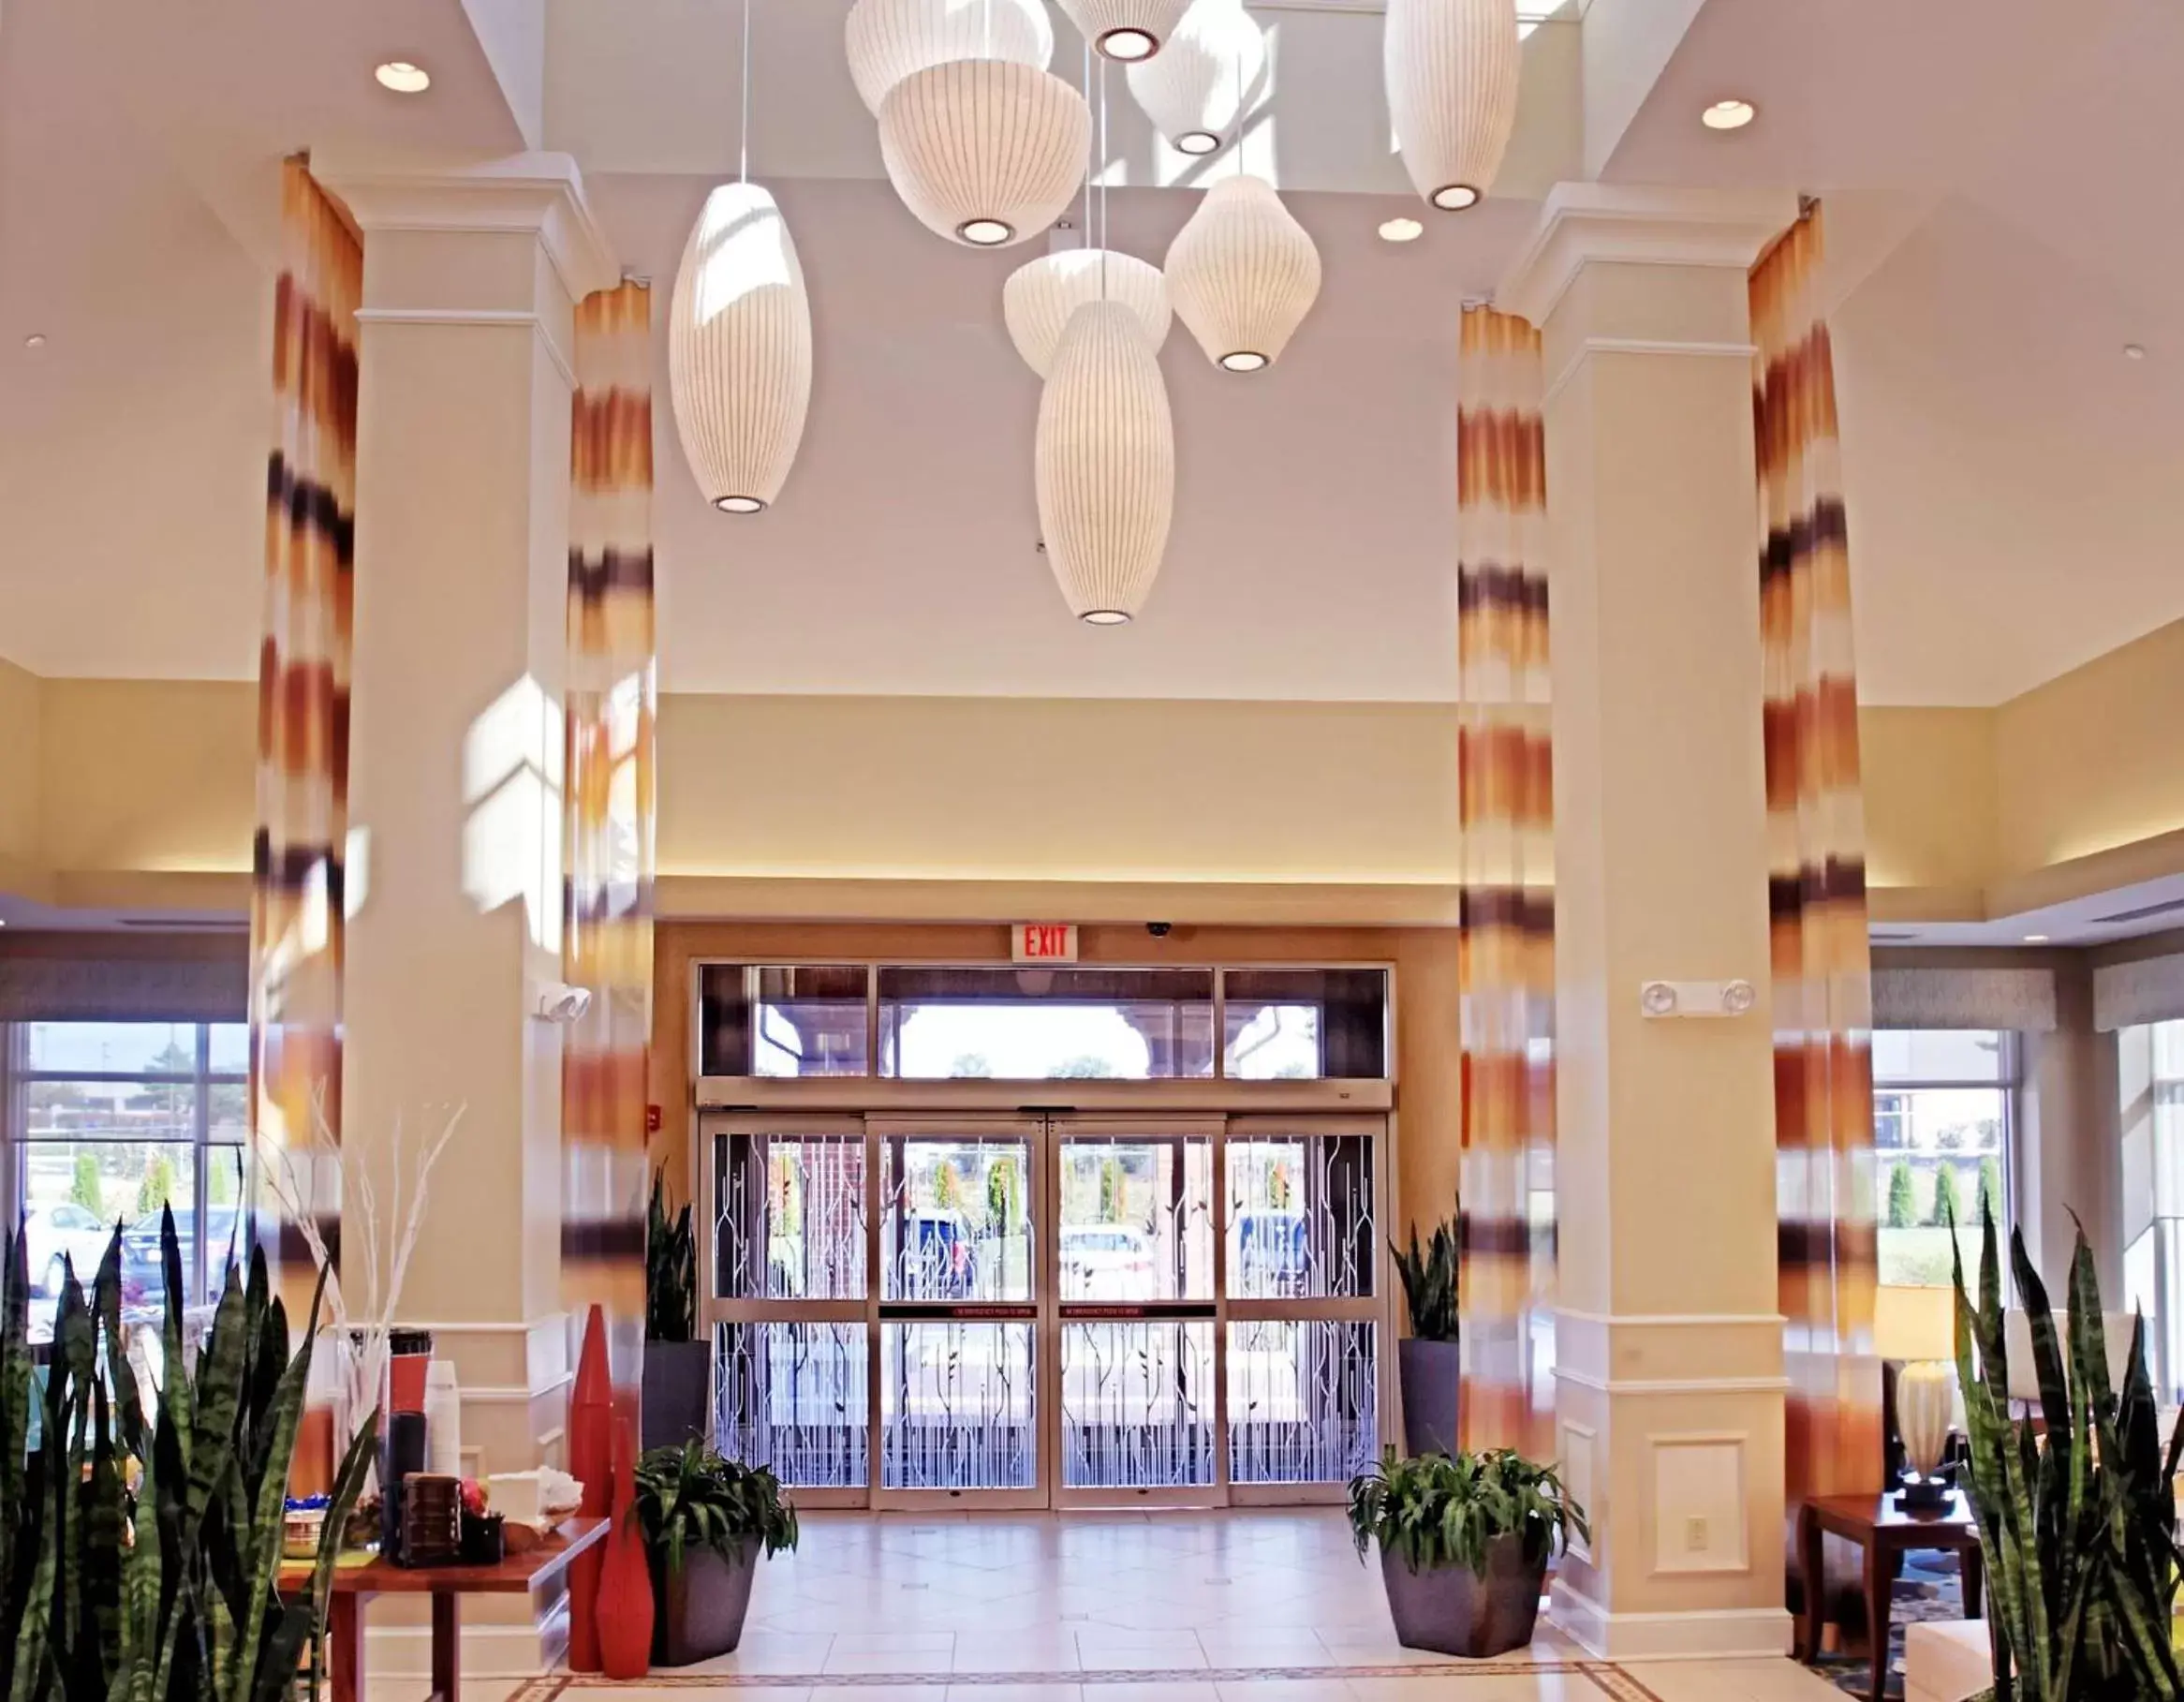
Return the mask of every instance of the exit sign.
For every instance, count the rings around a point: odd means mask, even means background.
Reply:
[[[1012,958],[1016,963],[1074,963],[1078,954],[1077,925],[1047,923],[1025,923],[1012,926]]]

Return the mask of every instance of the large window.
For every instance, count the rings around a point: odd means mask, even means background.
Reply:
[[[2016,1083],[2016,1037],[2003,1030],[1878,1030],[1873,1037],[1875,1140],[1878,1159],[1880,1280],[1883,1284],[1946,1285],[1952,1279],[1951,1245],[1945,1223],[1954,1216],[1969,1280],[1978,1269],[1982,1208],[1988,1206],[2004,1235],[2012,1220],[2008,1191],[2012,1095]]]
[[[2171,1401],[2184,1389],[2184,1020],[2126,1028],[2118,1033],[2123,1161],[2122,1204],[2125,1216],[2125,1304],[2143,1312],[2147,1320],[2150,1373]]]
[[[157,1301],[161,1286],[159,1227],[161,1206],[173,1208],[192,1295],[205,1298],[245,1241],[242,1205],[248,1131],[246,1025],[237,1024],[116,1022],[29,1022],[0,1026],[9,1051],[12,1093],[7,1115],[16,1213],[26,1229],[29,1275],[39,1294],[53,1295],[69,1263],[88,1284],[117,1221],[124,1226],[123,1278],[125,1298],[139,1304]]]

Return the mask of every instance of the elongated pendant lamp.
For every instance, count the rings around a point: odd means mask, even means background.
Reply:
[[[954,60],[992,58],[1046,68],[1053,58],[1055,37],[1045,0],[858,0],[848,16],[845,30],[847,56],[852,79],[868,110],[877,114],[887,93],[907,75]]]
[[[878,127],[883,161],[890,180],[911,213],[936,233],[972,246],[1007,246],[1043,233],[1067,206],[1088,170],[1092,121],[1085,99],[1072,86],[1040,68],[1001,60],[954,60],[912,73],[894,85],[880,104]]]
[[[716,508],[730,513],[756,513],[775,502],[794,459],[807,417],[812,376],[812,328],[804,279],[792,238],[771,193],[757,185],[735,182],[712,190],[686,244],[671,302],[669,337],[671,395],[680,440],[701,491]]]
[[[1172,316],[1166,285],[1159,270],[1138,257],[1102,249],[1076,248],[1051,253],[1026,263],[1010,275],[1003,287],[1004,318],[1012,342],[1025,362],[1041,377],[1049,376],[1059,342],[1077,307],[1103,297],[1119,303],[1135,315],[1156,354],[1168,335]]]
[[[1058,0],[1059,5],[1094,50],[1105,57],[1121,62],[1145,61],[1159,52],[1180,22],[1190,0]]]
[[[1321,263],[1313,241],[1265,180],[1247,173],[1215,183],[1169,248],[1164,270],[1173,306],[1211,361],[1227,372],[1248,373],[1263,370],[1277,359],[1318,296],[1321,278]]]
[[[1419,194],[1438,210],[1459,211],[1476,204],[1489,190],[1513,132],[1517,111],[1523,55],[1514,7],[1507,0],[1388,0],[1383,37],[1386,93],[1395,138],[1406,168]]]
[[[1136,314],[1118,301],[1088,301],[1074,311],[1063,334],[1041,395],[1035,441],[1036,499],[1048,559],[1071,613],[1091,625],[1117,625],[1140,611],[1159,570],[1173,515],[1175,478],[1173,420],[1158,361]]]
[[[1236,131],[1245,113],[1262,92],[1267,58],[1264,34],[1239,0],[1194,0],[1158,56],[1128,66],[1126,74],[1133,98],[1169,143],[1185,154],[1203,155],[1216,153]]]

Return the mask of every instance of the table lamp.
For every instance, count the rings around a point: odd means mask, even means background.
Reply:
[[[1910,1469],[1909,1478],[1896,1494],[1897,1506],[1905,1510],[1936,1510],[1947,1505],[1952,1485],[1938,1473],[1951,1436],[1955,1403],[1954,1290],[1944,1287],[1881,1285],[1876,1290],[1875,1343],[1880,1358],[1900,1363],[1895,1381],[1895,1426]]]

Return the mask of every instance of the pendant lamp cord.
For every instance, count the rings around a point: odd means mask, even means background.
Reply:
[[[1108,79],[1106,63],[1103,56],[1099,68],[1099,207],[1100,294],[1103,301],[1108,295],[1108,253],[1109,245],[1107,162],[1109,158],[1108,124]]]
[[[748,185],[748,149],[751,81],[751,0],[742,0],[741,90],[739,115],[739,182]]]

